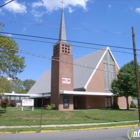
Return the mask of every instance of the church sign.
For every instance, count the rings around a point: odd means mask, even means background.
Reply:
[[[25,107],[30,106],[34,106],[34,99],[23,99],[22,102],[22,106],[27,106]]]
[[[69,78],[62,78],[62,83],[65,84],[71,84],[71,79]]]

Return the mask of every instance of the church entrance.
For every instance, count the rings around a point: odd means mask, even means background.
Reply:
[[[112,106],[112,104],[111,97],[105,97],[105,107],[107,108],[111,108]]]

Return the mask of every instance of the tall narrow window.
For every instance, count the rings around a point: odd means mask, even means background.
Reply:
[[[112,81],[115,77],[115,64],[113,59],[109,52],[110,51],[108,51],[105,56],[104,59],[104,77],[105,81],[104,79],[105,85],[105,90],[110,90],[111,89],[111,85]]]

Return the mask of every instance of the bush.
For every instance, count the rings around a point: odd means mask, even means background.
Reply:
[[[2,99],[1,102],[1,107],[5,109],[6,112],[6,108],[9,106],[9,102],[8,98],[4,98],[6,99]]]
[[[51,104],[52,109],[56,109],[56,108],[55,104]]]
[[[136,106],[134,102],[133,101],[132,99],[130,106],[130,108],[136,108]]]
[[[114,101],[112,107],[112,109],[119,109],[119,106],[116,101]]]
[[[16,102],[12,101],[14,102],[10,102],[10,106],[12,107],[16,107]]]
[[[52,105],[47,105],[45,106],[47,110],[51,110],[56,108],[55,104],[50,104]]]
[[[51,105],[47,105],[46,109],[49,110],[53,109],[52,108],[52,106]]]

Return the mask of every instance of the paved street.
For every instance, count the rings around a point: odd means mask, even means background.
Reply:
[[[56,132],[37,133],[25,134],[0,134],[0,140],[128,140],[127,133],[131,128],[130,127],[128,128],[122,128],[112,129],[94,130],[88,130],[74,131]],[[138,127],[135,129],[140,130],[140,126],[138,129]],[[136,138],[139,139],[140,139],[140,138]]]

